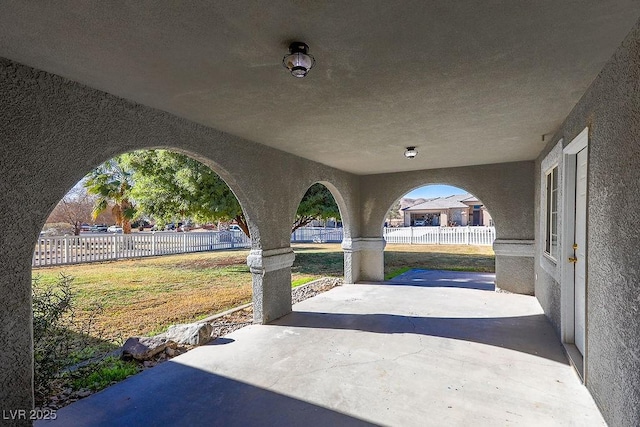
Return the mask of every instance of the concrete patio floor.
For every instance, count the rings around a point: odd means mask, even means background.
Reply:
[[[295,305],[293,313],[271,324],[249,326],[138,375],[58,411],[57,426],[157,426],[161,425],[286,426],[396,425],[401,426],[597,426],[605,424],[595,404],[568,363],[556,336],[534,297],[493,292],[493,274],[430,271],[413,271],[384,284],[344,285]]]

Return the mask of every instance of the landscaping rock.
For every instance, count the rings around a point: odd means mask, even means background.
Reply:
[[[148,360],[152,358],[157,354],[164,351],[168,344],[170,345],[171,341],[162,337],[130,337],[124,344],[122,348],[123,358],[132,357],[137,360],[142,361]]]
[[[171,326],[166,332],[157,336],[173,341],[177,343],[198,346],[208,343],[212,338],[213,326],[208,323],[195,323],[191,324],[180,324]]]
[[[329,277],[316,280],[312,282],[297,287],[292,289],[292,304],[295,304],[304,300],[310,298],[328,290],[336,286],[339,286],[343,284],[343,280],[339,278],[331,278]]]
[[[75,394],[77,397],[82,398],[87,397],[92,394],[91,390],[87,389],[80,389],[82,390],[78,390]]]

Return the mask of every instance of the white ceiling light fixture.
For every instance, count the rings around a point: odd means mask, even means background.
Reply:
[[[301,78],[305,77],[310,69],[315,65],[315,59],[312,55],[308,54],[308,46],[302,42],[292,42],[289,47],[290,54],[285,56],[282,61],[285,68],[289,69],[291,73],[294,77]]]
[[[405,157],[409,159],[412,159],[416,157],[418,153],[418,152],[416,149],[416,147],[407,147],[405,152],[404,153]]]

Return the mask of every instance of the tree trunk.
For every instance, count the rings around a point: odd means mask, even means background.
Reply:
[[[313,221],[314,217],[304,216],[300,217],[297,217],[296,220],[293,225],[291,231],[292,233],[299,228],[300,228],[307,225],[312,221]]]
[[[244,215],[239,215],[234,218],[235,220],[238,224],[247,237],[250,237],[248,226],[244,217]]]

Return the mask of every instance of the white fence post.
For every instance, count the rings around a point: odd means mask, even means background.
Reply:
[[[65,264],[69,263],[70,258],[70,254],[69,245],[68,236],[65,236],[64,239],[64,249],[63,247],[64,252],[64,256],[63,261]]]
[[[113,234],[111,239],[112,245],[112,251],[113,259],[118,259],[118,248],[117,235],[115,234]]]

